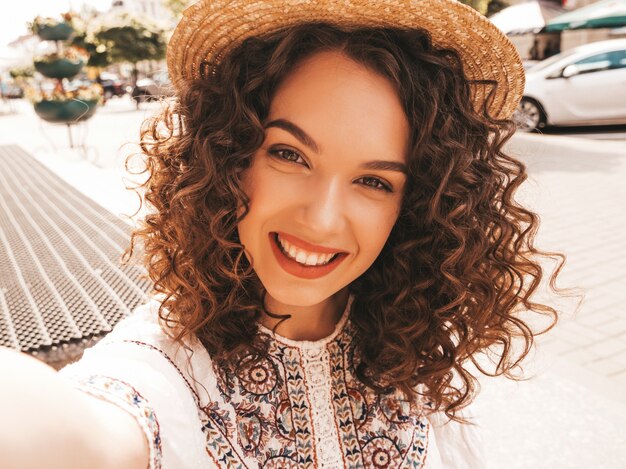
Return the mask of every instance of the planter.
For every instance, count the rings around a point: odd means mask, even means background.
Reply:
[[[49,78],[55,78],[59,79],[64,78],[71,78],[81,71],[85,64],[84,60],[78,60],[78,61],[62,58],[50,62],[42,61],[38,61],[34,62],[35,68],[41,74]]]
[[[37,31],[37,35],[43,40],[67,40],[71,35],[74,31],[73,27],[68,22],[65,22],[52,25],[40,25]]]
[[[69,124],[86,120],[93,116],[96,110],[99,99],[86,101],[76,100],[55,101],[53,100],[45,100],[35,104],[34,108],[39,117],[48,122],[55,123],[65,123]]]

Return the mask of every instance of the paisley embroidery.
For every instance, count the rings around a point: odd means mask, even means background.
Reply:
[[[379,396],[356,378],[357,358],[359,354],[353,341],[354,332],[351,324],[347,321],[342,330],[319,348],[301,346],[275,338],[271,338],[268,357],[256,360],[246,355],[233,367],[213,363],[222,402],[211,402],[204,410],[206,416],[204,428],[207,438],[207,452],[218,467],[298,468],[363,468],[367,469],[408,467],[414,469],[423,468],[427,447],[428,423],[422,414],[423,404],[407,402],[397,391]]]
[[[284,437],[290,440],[295,440],[295,429],[293,423],[292,417],[291,406],[288,400],[283,400],[278,404],[275,417],[277,429],[281,434]]]
[[[392,394],[378,396],[379,406],[383,414],[389,422],[393,423],[402,424],[408,423],[410,421],[411,409],[411,403],[405,400],[403,397]]]
[[[240,445],[246,455],[256,455],[259,447],[264,444],[268,436],[268,425],[259,413],[259,409],[252,407],[236,408],[237,418],[237,426]]]
[[[348,390],[348,394],[355,425],[359,428],[364,424],[367,418],[368,412],[368,408],[366,400],[363,394],[358,389],[350,388]]]

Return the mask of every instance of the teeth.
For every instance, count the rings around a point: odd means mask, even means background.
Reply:
[[[321,253],[311,253],[292,245],[287,241],[279,237],[277,238],[283,249],[288,255],[290,257],[299,263],[310,266],[323,265],[328,263],[337,255],[329,253],[325,254]]]
[[[291,246],[285,250],[289,253],[290,257],[294,258],[294,260],[297,256],[297,250],[295,247]]]
[[[296,258],[296,261],[300,263],[305,263],[306,259],[307,259],[307,255],[304,251],[298,250]]]
[[[314,265],[318,264],[318,255],[316,254],[309,254],[306,259],[305,264],[308,265]]]

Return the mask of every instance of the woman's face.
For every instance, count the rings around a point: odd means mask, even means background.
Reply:
[[[244,190],[250,198],[250,211],[238,226],[240,239],[257,275],[272,299],[286,305],[309,306],[320,304],[356,279],[370,267],[381,251],[399,214],[406,177],[405,172],[409,133],[409,125],[397,93],[387,79],[372,72],[338,52],[321,52],[304,61],[284,81],[275,94],[265,126],[267,137],[254,155],[252,165],[245,175]]]

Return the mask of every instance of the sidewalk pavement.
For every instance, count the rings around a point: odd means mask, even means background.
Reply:
[[[624,234],[626,230],[626,210],[622,207],[626,197],[626,141],[601,141],[571,137],[517,134],[507,148],[527,165],[529,176],[517,199],[541,215],[541,224],[536,245],[543,250],[564,252],[567,256],[565,267],[557,284],[562,287],[579,288],[585,296],[577,311],[574,300],[553,302],[561,314],[560,324],[539,339],[536,357],[528,366],[530,381],[518,383],[482,378],[483,392],[476,405],[484,414],[484,431],[492,468],[622,468],[626,467],[626,339],[626,246]]]
[[[540,339],[535,356],[525,366],[527,381],[515,382],[502,378],[480,378],[482,390],[473,408],[481,422],[489,469],[562,469],[595,468],[620,469],[626,466],[626,358],[626,247],[623,234],[626,230],[626,183],[626,141],[601,141],[570,137],[517,134],[507,148],[527,165],[530,178],[519,191],[518,200],[540,214],[542,222],[536,245],[541,249],[567,253],[568,261],[559,282],[560,287],[580,287],[586,296],[576,313],[573,300],[555,303],[562,315],[558,326]],[[68,147],[67,128],[40,123],[27,103],[16,103],[17,114],[0,115],[0,144],[18,144],[74,186],[115,214],[122,216],[132,214],[138,206],[136,196],[124,189],[123,161],[128,154],[139,150],[136,145],[141,121],[160,107],[154,102],[137,112],[129,99],[112,99],[82,128],[88,151],[82,152]]]

